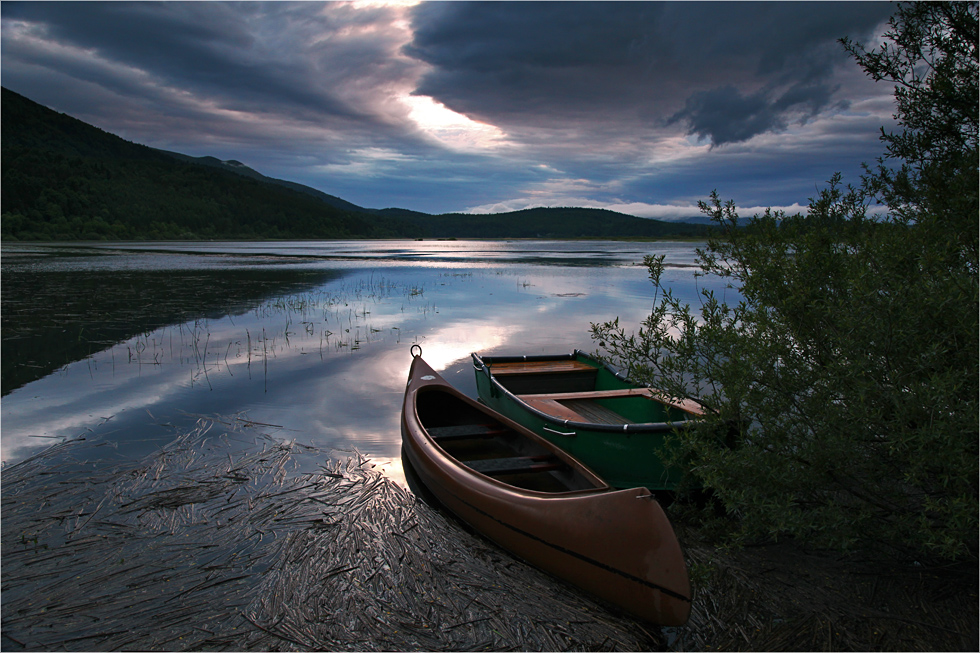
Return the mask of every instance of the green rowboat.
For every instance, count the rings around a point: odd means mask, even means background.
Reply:
[[[581,351],[576,350],[570,354],[547,356],[484,356],[472,353],[479,397],[489,407],[532,430],[577,458],[612,486],[620,488],[643,486],[651,490],[676,490],[686,472],[683,468],[667,466],[662,459],[665,439],[672,430],[686,428],[704,412],[695,401],[670,399],[656,390],[636,385],[611,368]]]

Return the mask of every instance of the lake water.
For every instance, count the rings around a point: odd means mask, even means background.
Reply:
[[[81,437],[123,459],[145,455],[201,416],[216,416],[275,430],[276,436],[342,454],[356,448],[392,477],[402,483],[399,417],[412,344],[420,345],[425,359],[465,393],[476,396],[470,352],[536,354],[595,349],[589,324],[619,317],[623,325],[635,329],[652,308],[654,289],[641,262],[646,254],[665,254],[668,270],[664,278],[678,296],[695,305],[706,280],[694,276],[697,244],[668,242],[634,243],[604,241],[307,241],[262,243],[2,244],[4,395],[0,404],[0,437],[3,465],[13,464],[54,443]]]

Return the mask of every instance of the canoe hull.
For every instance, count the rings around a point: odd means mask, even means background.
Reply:
[[[664,461],[666,441],[674,428],[685,428],[688,420],[693,415],[677,408],[658,408],[655,401],[646,396],[616,397],[602,400],[603,408],[633,417],[628,423],[617,426],[587,421],[575,414],[550,411],[546,403],[554,407],[554,402],[534,402],[532,398],[538,391],[530,385],[514,386],[518,393],[513,392],[494,377],[492,364],[484,366],[483,361],[492,362],[512,359],[499,357],[483,359],[474,353],[477,389],[480,399],[488,406],[545,438],[580,460],[613,486],[623,488],[642,486],[654,490],[675,491],[685,478],[686,470],[681,467],[667,465]],[[613,373],[579,351],[570,356],[554,356],[555,360],[577,360],[594,367],[600,376],[599,384],[602,390],[640,388],[621,378],[611,378]],[[644,412],[652,407],[658,411],[647,417],[657,422],[642,421]],[[555,378],[543,378],[541,383],[554,387]]]
[[[518,488],[471,470],[453,459],[428,435],[414,408],[419,392],[443,392],[463,400],[511,428],[522,428],[457,392],[419,358],[414,359],[402,415],[403,450],[420,479],[441,504],[486,537],[530,563],[624,609],[638,617],[664,625],[684,624],[690,613],[690,587],[682,552],[665,513],[647,490],[640,488],[616,491],[595,478],[594,488],[560,493],[548,493]]]

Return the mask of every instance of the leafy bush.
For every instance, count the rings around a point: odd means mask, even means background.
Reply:
[[[976,556],[978,526],[978,365],[978,325],[977,3],[916,3],[900,6],[891,21],[890,42],[871,53],[845,39],[842,43],[871,77],[896,83],[897,116],[903,132],[882,135],[887,154],[865,172],[858,187],[842,187],[839,174],[810,203],[806,217],[768,211],[745,222],[716,192],[700,207],[723,231],[699,251],[701,272],[727,278],[743,298],[731,306],[706,291],[698,311],[678,301],[662,283],[663,257],[646,260],[659,294],[658,304],[636,333],[628,333],[616,320],[591,327],[603,355],[637,379],[699,401],[714,412],[702,429],[677,436],[678,454],[695,459],[695,472],[736,520],[740,538],[774,538],[788,534],[842,548],[873,544],[903,555],[933,553],[948,558]],[[885,218],[868,217],[866,207],[877,200],[889,209]],[[727,442],[717,437],[719,427],[731,428]]]

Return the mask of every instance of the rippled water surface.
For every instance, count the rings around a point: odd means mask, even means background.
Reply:
[[[705,281],[694,277],[695,244],[543,241],[306,241],[264,243],[172,243],[76,245],[4,244],[2,253],[3,339],[2,460],[10,465],[55,442],[80,437],[114,449],[120,457],[140,456],[171,438],[172,429],[205,414],[275,426],[278,435],[321,448],[364,452],[395,478],[401,480],[399,415],[412,344],[420,344],[424,358],[464,392],[476,396],[469,353],[546,353],[596,349],[589,336],[589,324],[617,317],[632,328],[648,315],[655,296],[641,259],[648,254],[665,254],[669,268],[664,277],[678,295],[694,304]]]

